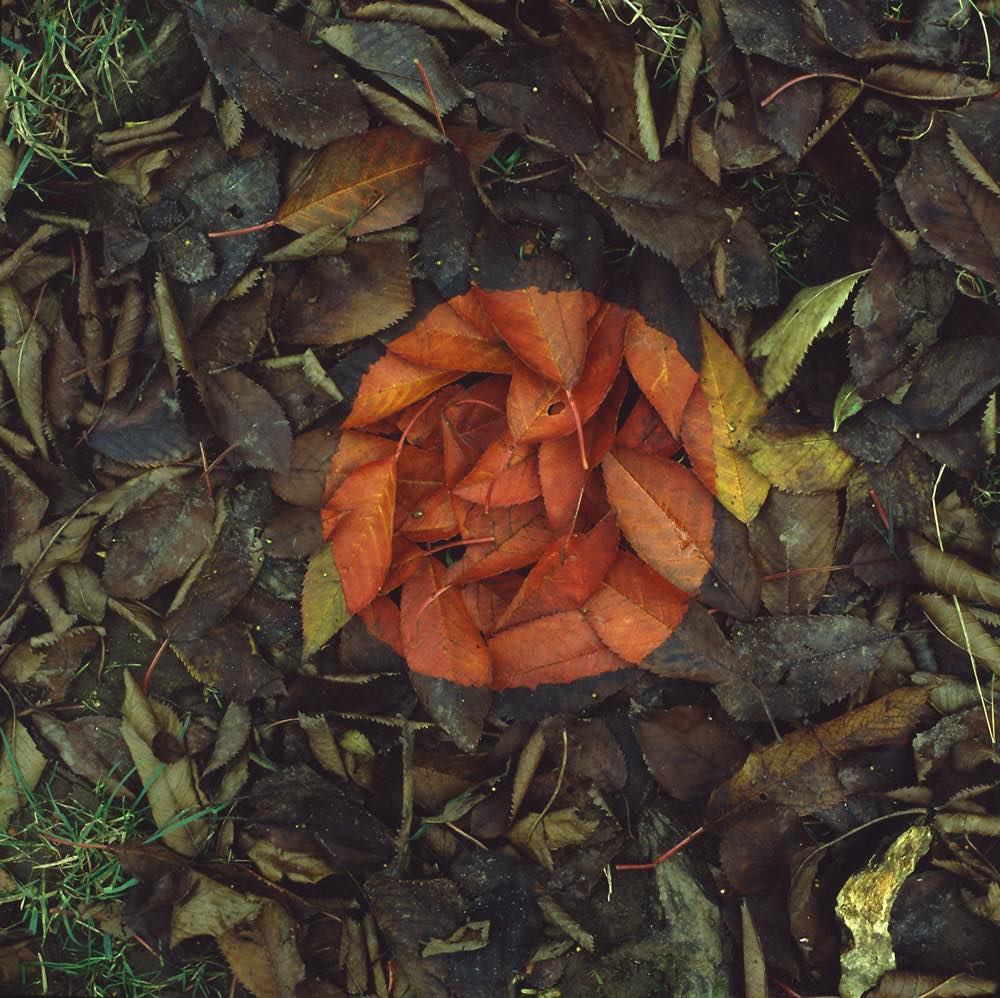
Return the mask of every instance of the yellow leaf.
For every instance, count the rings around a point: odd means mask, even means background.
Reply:
[[[737,357],[707,321],[701,320],[701,334],[703,352],[699,382],[685,410],[681,430],[681,436],[696,475],[717,497],[720,503],[744,523],[748,523],[757,515],[770,489],[769,482],[738,449],[767,409],[763,397]]]
[[[854,458],[839,447],[831,433],[823,429],[790,430],[770,428],[755,430],[742,448],[755,469],[769,479],[772,484],[785,491],[796,493],[810,493],[838,490],[847,484],[855,464]]]

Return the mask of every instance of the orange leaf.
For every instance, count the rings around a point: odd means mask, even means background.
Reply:
[[[495,632],[498,628],[498,621],[523,582],[522,576],[514,573],[508,573],[479,582],[461,586],[462,597],[476,626],[484,634]]]
[[[550,525],[559,533],[569,532],[582,506],[585,491],[589,483],[598,483],[600,478],[582,467],[577,441],[569,436],[542,442],[539,448],[539,474],[546,511]],[[619,409],[628,387],[627,376],[622,372],[608,396],[594,418],[587,423],[584,432],[585,446],[592,468],[598,465],[614,441]]]
[[[698,375],[681,353],[676,342],[673,338],[649,325],[639,312],[631,312],[626,326],[624,354],[630,371],[646,398],[650,401],[673,436],[679,439],[683,410],[698,380]]]
[[[396,589],[412,575],[419,566],[420,560],[427,556],[427,552],[409,539],[398,533],[393,537],[393,542],[390,566],[381,589],[383,594],[389,593]]]
[[[307,233],[326,225],[350,228],[350,235],[356,236],[400,225],[419,212],[423,204],[423,173],[426,166],[441,148],[435,143],[418,137],[402,127],[386,126],[334,141],[321,152],[305,180],[286,200],[277,212],[277,222],[300,233]]]
[[[376,597],[387,575],[392,555],[392,528],[394,515],[397,479],[397,462],[394,454],[364,465],[352,471],[328,501],[323,513],[342,514],[333,525],[330,541],[349,612],[356,613]]]
[[[538,618],[498,633],[489,640],[488,645],[493,664],[493,689],[500,690],[516,687],[536,687],[541,684],[561,684],[630,667],[627,663],[604,646],[582,612],[574,610]]]
[[[490,657],[482,637],[474,623],[457,588],[445,588],[445,568],[434,557],[424,558],[416,572],[404,583],[401,598],[401,625],[405,654],[409,668],[421,674],[447,680],[465,686],[489,687],[491,679]]]
[[[502,373],[509,373],[514,359],[485,316],[474,291],[434,307],[423,320],[417,323],[413,330],[393,340],[387,347],[390,351],[414,363],[435,368]]]
[[[684,617],[690,601],[689,597],[634,555],[621,551],[602,583],[584,607],[588,620],[603,642],[620,657],[631,663],[639,663],[666,640]]]
[[[539,557],[554,537],[545,520],[544,507],[540,499],[520,506],[492,509],[487,514],[482,508],[475,508],[468,514],[463,533],[469,539],[493,536],[493,544],[478,544],[467,549],[461,559],[450,566],[446,577],[449,583],[466,583],[478,581],[529,565]]]
[[[615,440],[617,445],[650,454],[658,454],[665,458],[672,458],[682,447],[669,432],[657,412],[644,396],[640,396],[622,425]]]
[[[497,332],[522,361],[543,376],[569,389],[573,389],[581,378],[586,360],[588,341],[588,323],[598,310],[598,301],[591,293],[580,291],[559,291],[545,293],[535,287],[516,291],[479,292],[480,299]]]
[[[397,445],[392,441],[374,434],[348,430],[340,433],[336,450],[331,457],[324,488],[324,503],[337,490],[351,471],[365,464],[393,454]]]
[[[381,595],[358,613],[360,617],[371,634],[393,649],[399,656],[404,657],[399,609],[393,601]]]
[[[619,533],[615,516],[609,513],[590,532],[555,539],[532,568],[498,623],[500,629],[523,623],[540,616],[580,608],[595,591],[615,560],[618,552]]]
[[[687,468],[657,456],[616,448],[607,454],[602,464],[609,502],[618,512],[621,529],[639,556],[681,590],[738,617],[751,614],[759,599],[759,578],[750,554],[745,527],[728,514]]]
[[[507,419],[514,439],[523,443],[552,439],[574,433],[576,424],[563,387],[543,378],[526,365],[518,363],[514,367],[507,403]],[[603,303],[589,324],[591,333],[583,375],[571,393],[581,421],[584,425],[599,408],[614,383],[621,366],[624,339],[625,311],[609,303]]]
[[[470,471],[453,489],[455,495],[467,501],[482,504],[493,506],[515,506],[529,502],[541,494],[536,447],[514,445],[508,434],[504,433],[488,447]]]
[[[766,409],[763,397],[737,357],[707,321],[701,319],[702,360],[698,384],[692,393],[682,418],[681,438],[696,475],[730,512],[743,522],[748,523],[757,515],[770,489],[770,484],[737,449],[744,443]]]
[[[461,371],[443,371],[413,364],[391,353],[377,360],[361,378],[359,390],[351,411],[341,424],[346,429],[373,423],[392,415],[429,395],[437,389],[463,377]]]

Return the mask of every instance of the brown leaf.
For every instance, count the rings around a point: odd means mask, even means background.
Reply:
[[[811,615],[800,617],[763,617],[742,626],[734,633],[732,646],[740,661],[740,681],[716,685],[715,693],[728,713],[739,720],[795,720],[807,715],[856,691],[865,685],[892,639],[883,631],[858,618],[845,615]]]
[[[659,785],[675,798],[685,801],[695,799],[714,788],[739,768],[747,754],[746,746],[723,724],[714,720],[704,707],[682,706],[643,713],[633,722],[637,739],[650,772]]]
[[[606,206],[617,223],[637,241],[683,269],[691,266],[731,229],[733,223],[725,210],[718,190],[693,166],[678,160],[667,160],[657,163],[642,163],[629,156],[610,143],[606,143],[585,159],[576,179],[578,184],[596,200]]]
[[[913,144],[909,161],[896,179],[896,185],[908,213],[926,241],[952,262],[971,271],[992,285],[1000,285],[1000,200],[964,169],[956,165],[949,153],[940,128],[929,137]]]
[[[323,503],[326,479],[331,457],[339,446],[340,437],[335,431],[325,427],[315,427],[296,436],[292,443],[291,457],[288,470],[284,473],[272,473],[269,477],[270,484],[276,495],[292,505],[319,510]]]
[[[954,598],[933,594],[921,594],[913,597],[914,602],[920,607],[937,630],[952,644],[967,654],[971,652],[977,663],[985,664],[995,674],[1000,675],[1000,644],[980,622],[972,615],[970,611]]]
[[[840,526],[837,496],[833,493],[802,496],[773,491],[758,516],[749,526],[750,546],[764,576],[761,593],[763,603],[773,615],[810,613],[825,590],[833,563],[835,546]],[[768,581],[767,575],[781,575]]]
[[[253,8],[234,6],[225,0],[203,0],[188,10],[188,24],[202,53],[217,79],[236,101],[248,109],[255,119],[275,134],[306,148],[318,148],[339,137],[358,133],[367,127],[367,113],[354,85],[341,66],[322,49],[316,47],[281,22]]]
[[[993,607],[1000,607],[1000,580],[976,569],[963,559],[943,551],[919,535],[909,533],[909,552],[925,581],[935,588],[963,599]]]
[[[212,539],[215,506],[202,483],[181,480],[169,484],[149,498],[122,519],[106,543],[108,548],[104,564],[103,582],[110,595],[142,600],[183,574],[205,550]]]
[[[350,21],[345,19],[321,30],[318,37],[345,56],[376,75],[408,99],[430,113],[434,108],[420,72],[415,64],[418,60],[428,78],[430,90],[442,115],[452,110],[465,95],[450,70],[447,56],[440,42],[415,25],[378,21],[369,23]]]
[[[236,449],[237,454],[250,466],[283,473],[289,470],[292,451],[291,429],[281,408],[267,390],[237,370],[228,370],[206,378],[204,382],[206,409],[218,434]]]
[[[789,807],[802,816],[834,806],[845,800],[849,793],[837,780],[837,762],[848,753],[888,744],[905,744],[914,729],[926,716],[927,689],[911,688],[897,689],[886,696],[822,724],[790,733],[781,741],[753,751],[737,774],[715,791],[709,801],[706,816],[707,821],[720,821],[735,812],[759,803]]]
[[[305,233],[330,224],[349,229],[353,237],[402,224],[420,212],[423,201],[423,170],[438,152],[438,146],[403,129],[393,126],[379,128],[333,142],[321,153],[304,182],[280,207],[276,221],[297,232]]]
[[[413,305],[407,246],[400,243],[355,245],[342,255],[322,257],[311,263],[298,282],[289,298],[287,309],[288,323],[281,339],[297,344],[326,345],[344,343],[379,332],[398,321],[409,312]]]
[[[293,995],[306,973],[296,938],[296,923],[283,906],[272,900],[264,900],[258,915],[253,922],[230,929],[215,939],[232,970],[234,977],[258,998],[288,998]]]

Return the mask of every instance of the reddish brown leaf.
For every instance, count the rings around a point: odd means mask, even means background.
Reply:
[[[576,291],[541,292],[537,287],[514,291],[478,292],[485,310],[501,337],[522,361],[543,376],[568,389],[573,389],[581,379],[586,361],[588,341],[588,323],[598,310],[598,300],[588,292]]]
[[[565,388],[542,377],[525,364],[515,364],[507,402],[507,417],[513,438],[523,443],[546,440],[572,434],[576,428],[576,421]],[[572,399],[581,423],[587,423],[598,409],[614,383],[621,366],[624,338],[625,312],[616,306],[603,302],[590,324],[592,332],[587,351],[586,362],[580,381],[572,391]]]
[[[751,615],[759,597],[759,580],[750,554],[744,527],[725,511],[688,469],[659,457],[615,448],[602,461],[609,502],[618,512],[622,531],[640,557],[683,591],[700,597],[710,605],[739,616]]]
[[[478,629],[485,634],[493,633],[499,629],[498,622],[512,599],[524,581],[520,575],[510,573],[479,582],[462,586],[461,590],[464,602]]]
[[[377,596],[390,566],[392,553],[392,532],[397,488],[397,462],[394,454],[365,464],[351,472],[330,498],[323,510],[324,533],[331,543],[349,611],[355,614]]]
[[[581,611],[575,610],[542,617],[497,633],[489,641],[489,649],[493,664],[493,688],[499,690],[515,687],[536,687],[541,684],[561,684],[626,668],[628,664],[605,647]]]
[[[609,514],[589,532],[555,539],[534,565],[498,623],[500,629],[527,622],[534,618],[562,611],[579,609],[595,591],[615,561],[618,551],[619,533],[615,517]]]
[[[302,185],[288,197],[277,213],[277,222],[300,233],[307,233],[323,226],[349,228],[353,237],[402,224],[419,212],[423,201],[423,169],[439,151],[436,143],[420,138],[400,127],[387,126],[334,141],[322,151]]]
[[[603,642],[619,656],[629,662],[638,664],[667,639],[685,616],[690,598],[634,555],[622,550],[599,587],[586,603],[584,609],[588,620]]]
[[[571,530],[578,515],[584,508],[588,488],[602,492],[601,478],[594,470],[613,444],[619,410],[628,386],[627,376],[622,372],[603,405],[584,428],[584,445],[591,469],[584,469],[580,457],[578,441],[575,436],[543,441],[539,448],[539,473],[547,517],[552,528],[561,534]],[[602,494],[601,505],[607,506]]]
[[[342,427],[346,429],[375,423],[426,397],[436,390],[457,380],[463,372],[445,371],[413,364],[393,354],[387,354],[374,363],[362,377],[358,393],[351,411],[343,421]]]

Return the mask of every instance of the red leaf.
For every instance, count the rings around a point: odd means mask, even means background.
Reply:
[[[424,398],[439,388],[461,378],[463,371],[445,371],[413,364],[391,353],[377,360],[362,377],[358,393],[351,411],[341,424],[344,429],[371,424],[391,415]]]
[[[528,574],[498,623],[499,628],[506,628],[548,614],[580,608],[595,591],[614,562],[618,553],[619,533],[615,516],[610,513],[588,532],[554,540]]]
[[[473,509],[467,517],[463,533],[467,538],[494,537],[494,543],[470,546],[461,559],[450,567],[447,574],[449,583],[466,583],[478,581],[523,567],[535,561],[554,538],[545,521],[544,507],[540,499],[523,505],[491,510],[487,513],[479,508]]]
[[[759,599],[759,580],[749,550],[745,527],[725,510],[687,468],[661,457],[615,448],[607,454],[602,464],[609,501],[618,512],[621,529],[640,557],[683,591],[701,597],[704,602],[740,617],[751,614]]]
[[[363,465],[352,471],[328,501],[323,511],[324,521],[330,516],[333,521],[330,541],[349,611],[354,614],[371,602],[378,594],[388,572],[392,554],[392,533],[397,481],[397,465],[395,454]]]
[[[381,590],[383,594],[390,593],[404,583],[416,570],[419,566],[420,560],[427,557],[427,552],[411,540],[398,533],[394,536],[391,557],[391,563]]]
[[[514,291],[478,292],[485,311],[501,337],[523,362],[543,376],[569,389],[573,389],[581,378],[586,360],[588,341],[588,323],[598,309],[598,301],[591,293],[580,291],[541,292],[537,287]]]
[[[453,489],[455,495],[470,502],[495,506],[514,506],[529,502],[542,494],[538,473],[537,448],[532,446],[517,446],[512,443],[508,434],[505,433],[488,447],[471,470]]]
[[[619,431],[615,442],[619,446],[650,454],[658,454],[665,458],[671,458],[680,451],[680,445],[669,432],[658,414],[645,396],[640,396]]]
[[[493,664],[493,689],[500,690],[516,687],[536,687],[542,683],[560,684],[621,669],[628,668],[628,664],[604,646],[582,612],[574,610],[538,618],[498,633],[489,640],[488,645]]]
[[[424,675],[444,679],[465,686],[489,687],[491,680],[490,656],[457,588],[445,588],[445,570],[443,565],[433,557],[424,559],[418,569],[403,585],[401,601],[401,627],[406,660],[411,669]]]
[[[650,326],[639,312],[631,312],[626,326],[624,354],[630,371],[646,398],[650,401],[673,436],[679,439],[682,416],[687,401],[698,380],[698,375],[679,351],[676,341],[666,334]]]
[[[436,307],[409,332],[393,340],[388,347],[391,352],[413,363],[439,369],[509,373],[514,359],[483,311],[476,292],[470,292]]]
[[[589,622],[604,643],[627,662],[639,663],[666,640],[684,617],[691,599],[634,555],[622,550],[599,587],[584,607]]]

